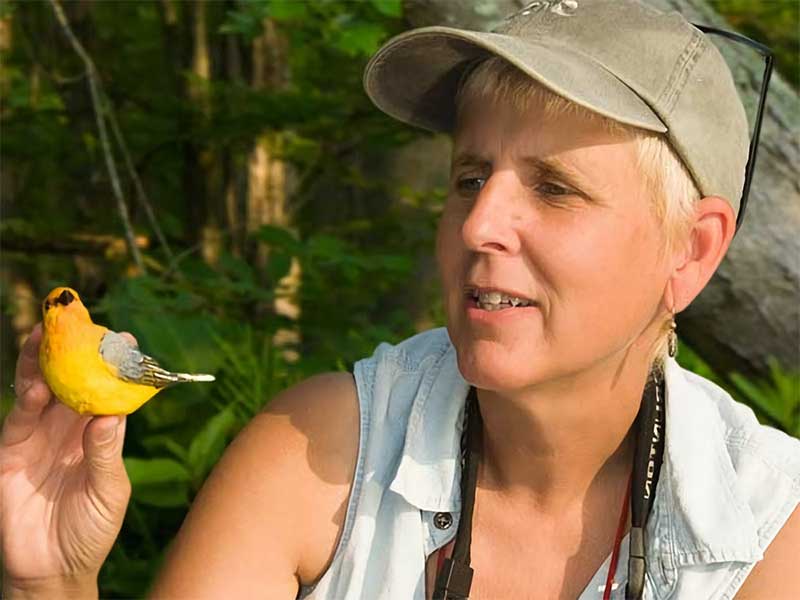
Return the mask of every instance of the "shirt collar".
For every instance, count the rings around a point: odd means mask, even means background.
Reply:
[[[759,544],[755,518],[743,493],[738,486],[738,479],[726,442],[725,422],[721,419],[717,401],[731,401],[725,392],[710,382],[680,367],[674,359],[669,359],[665,372],[666,394],[666,435],[665,462],[668,482],[665,493],[656,493],[665,503],[665,512],[669,512],[676,546],[673,550],[679,564],[706,563],[734,561],[755,562],[764,556]]]
[[[450,344],[447,350],[435,364],[425,371],[411,408],[401,459],[390,489],[402,495],[411,504],[423,510],[452,512],[460,510],[460,450],[464,408],[469,386],[458,370],[455,348]]]
[[[763,557],[758,541],[755,518],[737,484],[737,478],[725,441],[724,424],[708,389],[709,382],[681,368],[673,359],[669,359],[665,367],[666,403],[666,439],[664,461],[656,501],[663,505],[658,513],[667,515],[675,542],[673,547],[674,559],[680,564],[737,561],[753,562]],[[460,451],[465,401],[470,386],[458,371],[455,348],[451,345],[440,359],[425,372],[412,405],[401,457],[390,488],[420,510],[460,512]]]

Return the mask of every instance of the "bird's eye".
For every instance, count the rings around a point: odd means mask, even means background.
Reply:
[[[46,300],[43,305],[45,311],[49,310],[51,308],[51,304],[49,300]]]

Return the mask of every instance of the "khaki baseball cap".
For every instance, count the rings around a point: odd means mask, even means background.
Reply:
[[[455,124],[455,96],[464,72],[481,59],[494,55],[503,58],[556,94],[613,120],[650,131],[663,133],[688,169],[703,196],[716,195],[727,199],[738,213],[749,149],[747,117],[727,64],[713,42],[676,12],[664,13],[635,0],[537,0],[509,17],[490,33],[440,26],[418,28],[398,35],[384,44],[370,60],[364,72],[364,88],[376,107],[398,120],[433,131],[450,132]]]

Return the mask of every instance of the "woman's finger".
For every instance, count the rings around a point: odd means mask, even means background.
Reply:
[[[10,445],[23,441],[28,438],[33,431],[44,409],[53,399],[52,393],[42,377],[38,363],[38,355],[41,338],[41,325],[37,323],[23,346],[17,361],[15,381],[15,393],[16,399],[14,407],[4,421],[1,438],[3,445]]]
[[[16,365],[15,382],[15,392],[18,399],[24,396],[27,390],[37,381],[42,379],[38,361],[39,349],[42,335],[41,324],[37,322],[21,349]]]

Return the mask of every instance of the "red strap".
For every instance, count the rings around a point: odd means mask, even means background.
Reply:
[[[603,594],[603,600],[609,600],[611,593],[618,562],[621,544],[627,522],[631,491],[633,472],[631,471],[620,516],[613,549],[610,563]]]
[[[450,540],[452,541],[439,549],[437,557],[437,566],[436,570],[437,578],[440,571],[441,571],[442,565],[446,557],[445,552],[448,547],[454,545],[454,540]]]

